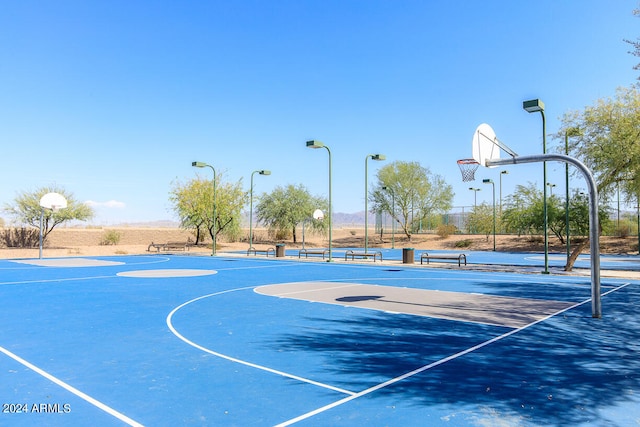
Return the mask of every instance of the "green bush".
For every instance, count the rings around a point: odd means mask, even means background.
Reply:
[[[102,240],[100,244],[103,245],[117,245],[121,239],[121,235],[118,231],[114,230],[109,230],[104,233]]]
[[[464,239],[456,242],[455,245],[456,248],[466,248],[472,245],[472,241],[468,239]]]
[[[446,238],[455,233],[457,228],[453,225],[449,224],[439,224],[437,228],[436,233],[442,238]]]

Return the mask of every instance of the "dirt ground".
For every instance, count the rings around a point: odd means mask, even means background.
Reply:
[[[168,228],[124,228],[66,228],[56,229],[49,235],[43,250],[43,257],[88,256],[96,256],[138,254],[148,254],[150,243],[185,242],[194,240],[193,234],[185,230]],[[493,251],[493,236],[475,235],[452,235],[446,238],[442,238],[435,234],[425,234],[413,235],[411,241],[401,234],[380,236],[371,229],[368,234],[370,247],[383,247],[390,248],[394,242],[396,248],[410,247],[420,250],[435,250],[439,249],[467,251]],[[496,240],[496,250],[503,252],[544,252],[544,244],[542,236],[497,235]],[[638,236],[622,237],[601,236],[600,241],[600,253],[619,254],[638,254]],[[364,228],[334,228],[333,233],[333,247],[364,247]],[[266,230],[255,229],[253,243],[256,248],[272,247],[275,243],[284,243],[288,249],[303,247],[299,232],[298,242],[268,240]],[[0,258],[8,259],[17,258],[35,258],[39,256],[39,247],[24,249],[0,247]],[[217,252],[244,250],[248,249],[248,238],[238,242],[218,241]],[[308,247],[328,247],[327,239],[307,232],[304,243]],[[549,251],[563,253],[567,248],[551,235],[549,241]],[[104,241],[106,233],[116,231],[120,237],[119,242],[114,245],[100,244]],[[189,253],[210,253],[211,247],[210,242],[189,248]],[[578,244],[576,239],[572,244]]]

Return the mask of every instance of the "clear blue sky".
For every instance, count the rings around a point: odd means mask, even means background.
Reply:
[[[384,153],[388,160],[417,161],[454,186],[456,206],[473,206],[473,194],[462,180],[455,160],[471,156],[471,139],[476,126],[487,121],[503,142],[522,155],[542,152],[541,115],[522,111],[522,101],[539,97],[546,105],[548,134],[556,132],[563,113],[593,104],[598,98],[614,96],[616,87],[633,85],[639,73],[632,68],[640,59],[629,54],[630,46],[622,40],[640,37],[640,19],[631,14],[640,5],[636,0],[525,1],[279,0],[265,1],[39,1],[4,1],[0,7],[0,138],[2,150],[0,204],[11,202],[19,192],[58,183],[80,200],[95,202],[98,225],[174,218],[167,198],[173,181],[210,176],[211,170],[191,168],[191,161],[210,162],[226,180],[242,180],[248,190],[251,171],[270,168],[272,176],[255,176],[255,195],[289,184],[303,184],[315,195],[327,196],[327,151],[305,149],[305,141],[318,138],[330,147],[333,155],[333,199],[335,212],[356,212],[364,210],[364,160],[367,154]],[[542,165],[511,166],[503,181],[503,195],[509,194],[517,184],[542,183]],[[499,180],[499,169],[484,169],[477,172],[478,202],[491,202],[491,186],[481,184],[482,177]],[[563,165],[549,164],[549,179],[564,193]],[[369,182],[373,183],[380,163],[369,161]]]

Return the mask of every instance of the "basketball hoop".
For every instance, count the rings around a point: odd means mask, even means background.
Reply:
[[[462,174],[462,179],[464,182],[475,181],[475,171],[479,168],[479,164],[476,160],[472,159],[463,159],[456,161],[459,167]]]

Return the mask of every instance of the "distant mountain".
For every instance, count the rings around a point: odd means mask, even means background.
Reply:
[[[333,226],[345,226],[364,225],[365,219],[364,211],[360,211],[362,212],[350,213],[334,212],[333,217]],[[375,223],[375,215],[369,215],[369,223]]]

